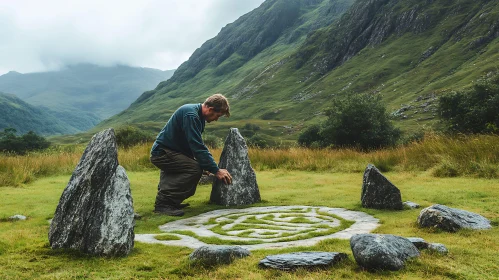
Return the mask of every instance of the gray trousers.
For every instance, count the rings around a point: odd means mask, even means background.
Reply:
[[[155,207],[161,207],[166,205],[177,206],[185,199],[194,195],[197,185],[202,174],[202,170],[196,160],[175,151],[164,149],[165,154],[158,156],[150,156],[150,162],[160,169],[160,178],[158,186],[158,191],[155,204]]]

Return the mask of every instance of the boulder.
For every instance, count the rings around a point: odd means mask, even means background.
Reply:
[[[295,252],[297,253],[292,253],[275,255],[271,255],[266,257],[259,262],[259,268],[271,268],[283,270],[293,270],[299,268],[304,268],[308,269],[317,268],[327,268],[339,262],[347,257],[346,253],[328,252]]]
[[[368,164],[363,176],[363,181],[361,197],[362,206],[367,208],[382,209],[390,209],[401,210],[403,207],[400,190],[396,187],[386,178],[382,174],[374,165]]]
[[[436,204],[421,210],[421,212],[417,219],[418,224],[422,227],[434,227],[450,232],[455,232],[461,228],[478,229],[490,229],[491,227],[490,221],[484,217],[478,214],[459,209],[451,208],[444,205]]]
[[[210,265],[223,264],[228,264],[232,263],[235,259],[239,258],[243,258],[250,255],[250,251],[239,246],[213,245],[208,246],[204,246],[200,247],[193,252],[188,258],[193,261],[198,261],[204,264]]]
[[[420,256],[420,254],[417,248],[407,238],[386,234],[359,234],[354,236],[350,239],[350,243],[354,258],[361,267],[371,270],[390,270],[395,271],[403,268],[407,259]]]
[[[229,134],[226,139],[219,163],[219,168],[227,169],[232,177],[232,183],[227,185],[223,181],[216,179],[212,185],[212,190],[210,200],[216,204],[228,206],[235,206],[252,204],[261,201],[260,194],[256,179],[256,175],[251,165],[248,154],[248,149],[245,141],[239,132],[237,128],[231,128]]]
[[[67,185],[62,194],[50,226],[49,235],[49,241],[52,249],[69,248],[93,255],[118,256],[128,255],[134,246],[134,213],[129,181],[124,168],[118,165],[117,150],[114,129],[108,129],[94,135],[84,152]]]
[[[9,220],[13,221],[26,220],[27,218],[28,217],[19,214],[15,214],[17,215],[14,215],[10,217],[9,216]]]

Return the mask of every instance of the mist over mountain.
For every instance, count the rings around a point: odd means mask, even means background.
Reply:
[[[0,76],[0,91],[16,95],[19,99],[51,115],[73,129],[61,130],[56,134],[64,134],[87,130],[91,128],[102,120],[121,111],[130,105],[143,91],[154,87],[161,81],[168,80],[175,70],[162,71],[157,69],[122,66],[105,67],[88,64],[70,65],[58,71],[22,74],[13,71]],[[50,129],[41,129],[45,131],[54,131]]]

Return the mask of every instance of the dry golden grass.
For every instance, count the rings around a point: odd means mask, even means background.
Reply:
[[[482,178],[499,178],[499,135],[483,135],[451,137],[433,134],[428,134],[423,141],[390,149],[385,149],[369,152],[362,152],[351,149],[311,149],[298,147],[269,149],[249,148],[249,156],[253,167],[257,170],[267,170],[278,169],[312,171],[345,172],[358,172],[364,170],[368,162],[372,163],[382,171],[430,171],[434,176],[441,177],[470,176]],[[85,146],[77,146],[70,149],[53,149],[49,151],[24,155],[0,155],[0,186],[18,186],[32,181],[36,178],[59,174],[70,174],[78,162],[84,150]],[[141,171],[155,168],[149,161],[149,154],[151,143],[145,143],[126,149],[119,149],[119,162],[127,171]],[[221,149],[210,149],[216,161],[220,158]]]

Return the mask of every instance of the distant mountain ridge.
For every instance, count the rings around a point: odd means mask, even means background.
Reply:
[[[102,120],[119,112],[127,107],[145,90],[156,87],[158,83],[170,78],[174,70],[163,71],[155,69],[124,66],[122,65],[109,67],[105,67],[89,64],[70,65],[58,71],[22,74],[12,71],[0,77],[0,91],[13,94],[24,101],[50,114],[73,129],[63,130],[56,134],[62,134],[73,133],[89,129]],[[50,129],[41,129],[45,131],[54,131]]]
[[[246,122],[258,124],[261,132],[282,139],[296,139],[301,129],[324,118],[324,113],[337,95],[364,93],[379,94],[399,127],[408,133],[436,123],[436,102],[440,94],[468,87],[481,76],[499,72],[497,65],[499,58],[499,1],[481,0],[359,0],[355,1],[339,0],[267,0],[259,7],[223,28],[217,36],[207,41],[182,65],[169,80],[161,83],[153,90],[145,92],[126,110],[99,124],[99,128],[127,122],[159,129],[178,106],[185,103],[201,102],[212,93],[221,92],[230,98],[232,111],[230,120],[214,125],[224,130],[231,125],[242,126]]]
[[[77,133],[79,130],[58,119],[49,113],[45,112],[44,110],[31,105],[23,101],[14,95],[0,92],[0,131],[2,131],[6,128],[14,128],[20,134],[24,134],[32,130],[38,134],[44,135]]]

